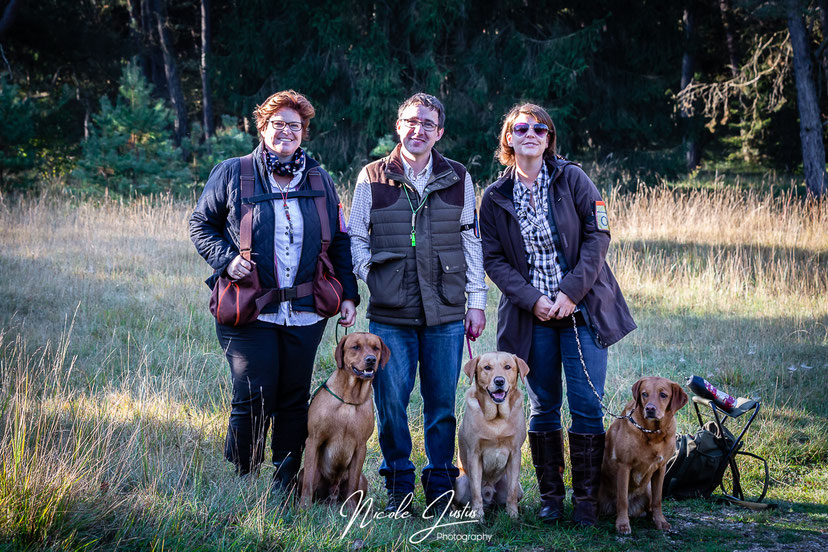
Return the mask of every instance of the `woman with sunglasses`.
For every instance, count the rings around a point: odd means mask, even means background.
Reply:
[[[567,396],[572,423],[568,431],[574,507],[573,522],[592,526],[597,520],[597,497],[604,446],[604,430],[601,404],[595,393],[603,397],[608,348],[636,327],[613,275],[605,262],[610,236],[606,207],[596,187],[578,165],[556,155],[556,131],[548,112],[535,104],[525,104],[514,107],[504,118],[497,155],[500,162],[507,167],[502,176],[485,190],[481,205],[480,226],[486,272],[501,291],[497,329],[498,349],[518,355],[529,363],[527,385],[531,408],[529,440],[541,497],[540,519],[551,523],[562,518],[565,490],[563,481],[562,376],[566,378]]]
[[[262,141],[253,152],[254,192],[249,200],[253,205],[251,261],[240,255],[241,192],[240,187],[241,158],[227,159],[213,169],[190,221],[190,236],[198,251],[215,271],[207,283],[211,288],[221,274],[238,281],[249,275],[255,263],[262,288],[283,288],[285,300],[266,304],[256,322],[237,327],[216,323],[216,333],[231,369],[233,393],[224,457],[233,464],[239,476],[257,472],[264,457],[265,438],[272,421],[271,445],[275,470],[272,488],[276,491],[286,490],[295,480],[307,431],[308,401],[314,358],[328,320],[314,312],[313,297],[302,284],[312,283],[321,246],[321,224],[308,172],[320,172],[331,233],[328,255],[343,289],[340,325],[353,326],[356,305],[359,299],[350,252],[350,239],[342,220],[338,197],[329,174],[300,147],[316,110],[304,96],[290,89],[272,95],[253,111]]]

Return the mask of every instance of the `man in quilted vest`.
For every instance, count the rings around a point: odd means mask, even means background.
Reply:
[[[415,468],[410,458],[412,446],[406,409],[419,372],[427,463],[421,474],[427,504],[441,513],[450,500],[450,491],[459,472],[453,464],[456,422],[454,414],[455,393],[461,365],[464,332],[476,338],[485,328],[486,287],[482,265],[482,248],[475,226],[475,195],[471,178],[463,165],[441,155],[433,148],[444,133],[445,111],[438,98],[419,92],[401,104],[395,126],[400,142],[388,156],[364,167],[357,179],[349,223],[355,274],[366,282],[371,293],[367,313],[371,332],[381,337],[392,351],[389,364],[373,379],[380,445],[384,457],[379,473],[385,477],[388,496],[387,511],[408,510],[414,488]]]

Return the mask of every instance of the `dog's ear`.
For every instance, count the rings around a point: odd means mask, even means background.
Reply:
[[[520,377],[524,384],[526,383],[526,376],[530,370],[530,369],[527,363],[516,355],[513,355],[514,360],[519,371]]]
[[[463,370],[471,382],[474,378],[476,371],[476,367],[480,357],[479,355],[471,359],[464,365]]]
[[[340,340],[335,350],[335,354],[334,355],[336,364],[338,369],[342,369],[344,364],[344,346],[349,336],[345,334]]]
[[[376,337],[380,340],[381,348],[381,355],[380,368],[384,368],[390,360],[390,356],[391,354],[390,350],[383,340],[378,336]]]
[[[640,388],[643,381],[643,377],[633,384],[632,389],[631,387],[633,397],[636,403],[636,405],[640,405]]]
[[[675,413],[676,412],[688,403],[688,397],[686,393],[678,383],[673,382],[671,383],[672,389],[672,393],[670,406],[670,410]]]

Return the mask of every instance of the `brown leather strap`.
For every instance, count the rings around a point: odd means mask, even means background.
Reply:
[[[270,303],[282,302],[305,297],[311,295],[313,290],[313,282],[307,282],[291,288],[277,288],[271,289],[255,300],[260,310]]]
[[[321,229],[321,237],[322,245],[320,255],[326,254],[329,245],[331,241],[331,235],[330,222],[326,207],[326,195],[321,175],[318,169],[314,168],[309,171],[308,176],[312,190],[323,192],[323,196],[315,196],[315,202],[320,221]]]
[[[251,257],[252,233],[252,224],[254,205],[243,201],[245,199],[253,196],[255,181],[253,167],[253,155],[252,153],[240,158],[241,165],[240,182],[242,204],[241,209],[240,240],[240,252],[243,258],[249,261]]]

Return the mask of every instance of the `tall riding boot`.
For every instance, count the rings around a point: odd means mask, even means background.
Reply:
[[[578,434],[569,432],[570,455],[572,471],[573,503],[574,507],[573,522],[585,526],[590,526],[596,524],[598,509],[598,495],[600,480],[600,473],[603,457],[605,434]]]
[[[565,494],[565,489],[562,474],[564,470],[563,442],[562,430],[548,432],[528,432],[529,442],[533,461],[538,481],[541,500],[541,507],[537,517],[542,521],[550,523],[558,520],[562,517]]]
[[[273,464],[276,470],[274,474],[271,486],[271,492],[284,492],[289,491],[294,487],[297,482],[297,476],[300,466],[300,453],[290,452],[275,452],[274,457]]]

